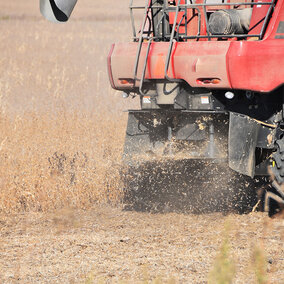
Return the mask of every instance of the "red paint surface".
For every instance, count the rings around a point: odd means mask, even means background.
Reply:
[[[168,72],[169,77],[186,81],[191,87],[199,87],[204,81],[208,82],[212,79],[219,78],[221,83],[215,84],[205,84],[209,88],[226,88],[251,90],[263,92],[269,92],[276,88],[284,83],[284,39],[274,39],[277,34],[277,28],[280,21],[284,21],[284,1],[279,1],[275,9],[268,26],[263,40],[256,40],[252,39],[239,41],[235,39],[226,41],[197,41],[179,42],[174,44]],[[114,47],[111,57],[111,70],[108,71],[112,74],[114,86],[118,89],[130,89],[134,87],[130,84],[126,85],[119,84],[121,79],[131,79],[134,75],[134,66],[138,43],[117,43]],[[150,51],[147,63],[146,79],[164,79],[165,62],[169,44],[168,42],[153,42]],[[138,78],[142,77],[141,76],[146,54],[147,42],[143,43],[138,69]],[[263,6],[254,9],[251,25],[266,13],[267,7]],[[255,34],[255,30],[251,32]]]

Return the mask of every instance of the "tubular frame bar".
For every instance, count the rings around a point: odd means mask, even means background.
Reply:
[[[167,8],[159,6],[151,5],[152,1],[146,1],[147,9],[146,11],[149,12],[152,8],[161,9],[161,13],[162,11],[165,16],[169,12],[176,12],[178,7],[178,12],[184,11],[184,16],[185,22],[185,30],[186,34],[182,36],[177,30],[177,35],[181,35],[179,37],[176,36],[176,40],[179,41],[179,39],[195,39],[208,38],[209,41],[212,38],[236,38],[257,37],[261,40],[264,36],[265,30],[268,23],[269,18],[276,1],[274,0],[270,2],[248,2],[226,3],[206,3],[206,0],[204,0],[204,3],[198,4],[180,4],[179,0],[177,6],[171,6]],[[208,22],[207,7],[222,6],[254,6],[256,5],[268,5],[270,6],[267,13],[263,20],[261,31],[259,34],[249,35],[249,34],[215,35],[210,35],[208,28]],[[187,35],[187,26],[189,22],[187,12],[188,9],[195,9],[198,11],[199,23],[199,27],[200,25],[201,17],[199,7],[201,7],[204,12],[204,14],[206,25],[206,36],[200,36],[200,34],[194,35]],[[145,7],[133,5],[134,0],[131,0],[130,5],[131,20],[132,24],[133,34],[133,41],[140,41],[141,33],[138,38],[135,26],[133,13],[133,9],[145,9]],[[166,41],[171,38],[170,34],[166,35],[166,34],[161,37],[150,37],[156,40]],[[147,40],[150,36],[143,38]],[[179,30],[181,23],[178,26],[178,30]],[[177,24],[174,24],[176,29]],[[161,21],[163,21],[163,15]],[[257,23],[261,25],[261,22]],[[143,29],[145,26],[143,23]],[[161,24],[161,22],[158,23]]]

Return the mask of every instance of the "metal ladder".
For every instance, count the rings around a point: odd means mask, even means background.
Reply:
[[[145,81],[145,77],[146,73],[148,59],[151,46],[151,44],[155,38],[154,33],[154,28],[156,27],[152,27],[152,31],[144,32],[145,27],[147,22],[147,20],[149,17],[149,12],[154,8],[161,8],[164,14],[163,15],[157,24],[156,30],[158,30],[159,26],[160,25],[161,25],[168,10],[166,6],[167,1],[164,1],[164,5],[160,7],[161,6],[156,6],[152,5],[152,1],[150,0],[146,0],[144,11],[143,23],[142,24],[138,42],[138,44],[135,61],[134,72],[134,86],[139,79],[137,76],[140,59],[142,48],[143,41],[144,39],[148,40],[148,42],[146,54],[143,66],[141,79],[140,80],[139,89],[139,93],[143,96],[145,96],[145,93],[143,91],[143,85]],[[130,13],[132,22],[133,34],[135,39],[136,37],[136,32],[134,22],[133,9],[140,9],[143,7],[139,6],[133,6],[133,4],[134,0],[131,0],[130,7]],[[148,34],[148,36],[145,37],[144,38],[145,33]],[[150,36],[149,37],[149,33],[151,34],[152,32],[152,36]]]
[[[144,15],[139,38],[135,61],[134,72],[134,80],[133,84],[135,87],[137,81],[139,80],[137,77],[138,69],[142,47],[144,36],[144,31],[148,17],[149,12],[151,8],[151,5],[152,1],[150,0],[146,0],[146,3],[144,9]],[[148,58],[151,45],[153,38],[148,38],[148,44],[147,51],[143,68],[142,77],[141,76],[139,87],[139,91],[142,96],[146,95],[142,91],[145,78],[146,71]],[[133,6],[133,4],[134,0],[131,0],[130,7],[130,12],[132,20],[133,30],[134,37],[136,37],[136,32],[134,23],[133,10],[134,9],[140,9],[143,7],[139,6]]]
[[[155,38],[154,36],[150,37],[144,37],[145,34],[144,31],[149,15],[150,10],[154,7],[151,0],[146,0],[144,11],[143,23],[142,24],[138,42],[138,44],[135,61],[134,70],[134,86],[139,79],[137,76],[140,59],[142,48],[143,40],[147,38],[148,42],[147,49],[142,71],[139,87],[139,91],[140,95],[145,96],[145,94],[143,91],[143,87],[145,80],[147,65],[151,44]],[[165,78],[170,81],[178,82],[182,81],[169,78],[168,73],[169,65],[172,53],[173,46],[176,28],[179,30],[182,20],[185,19],[185,23],[187,22],[186,15],[183,16],[179,23],[177,23],[178,15],[182,9],[186,11],[186,7],[181,8],[181,3],[180,5],[181,0],[178,0],[177,6],[175,8],[175,17],[170,37],[169,47],[166,59],[165,68]],[[130,12],[132,20],[133,30],[133,34],[136,38],[136,32],[134,22],[133,9],[141,9],[141,6],[133,6],[134,0],[131,0],[130,7]],[[167,12],[173,9],[166,8],[165,3],[163,9],[164,14],[158,23],[156,29],[162,23],[163,19]],[[185,34],[187,29],[185,27]],[[178,31],[176,35],[179,35]]]

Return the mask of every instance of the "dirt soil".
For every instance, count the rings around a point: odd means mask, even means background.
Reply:
[[[106,58],[111,43],[117,41],[130,41],[131,33],[127,7],[129,0],[111,1],[79,0],[71,20],[67,25],[54,25],[43,20],[39,12],[37,0],[0,0],[0,165],[0,283],[100,283],[123,283],[143,283],[148,280],[154,283],[207,283],[209,273],[217,262],[216,257],[220,254],[222,245],[228,238],[229,246],[228,253],[236,272],[234,283],[257,283],[256,274],[267,275],[269,283],[284,283],[284,218],[270,219],[264,213],[238,214],[230,213],[190,214],[166,212],[153,214],[146,212],[125,211],[122,207],[99,201],[98,196],[106,196],[105,192],[120,192],[119,185],[114,185],[117,176],[108,176],[118,164],[127,118],[121,111],[136,105],[134,100],[122,101],[118,92],[110,90],[106,68]],[[49,159],[56,153],[67,163],[83,151],[88,158],[88,168],[82,163],[75,167],[77,172],[63,172],[61,160],[58,169],[50,169]],[[60,119],[53,118],[55,112]],[[66,115],[74,112],[74,116]],[[61,209],[71,207],[76,209]]]
[[[117,283],[125,279],[129,283],[140,283],[139,281],[160,277],[163,283],[171,279],[176,281],[170,283],[207,283],[208,273],[211,270],[226,234],[225,227],[226,222],[231,247],[230,253],[235,263],[237,272],[234,283],[257,283],[254,276],[255,267],[253,259],[253,252],[256,246],[265,250],[265,266],[267,270],[270,283],[284,283],[284,276],[283,219],[269,220],[264,213],[256,213],[245,215],[232,215],[224,216],[218,213],[203,215],[187,215],[170,213],[164,214],[156,214],[129,212],[116,208],[101,205],[87,212],[66,210],[51,214],[29,214],[9,216],[0,216],[1,231],[0,250],[1,283],[96,283],[100,280],[107,280],[107,283]]]

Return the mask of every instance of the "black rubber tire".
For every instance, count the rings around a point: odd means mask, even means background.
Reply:
[[[284,135],[282,138],[276,141],[276,150],[273,154],[272,156],[272,160],[271,171],[279,185],[283,184],[284,182]]]
[[[276,141],[276,150],[272,155],[271,171],[273,176],[271,177],[275,179],[275,181],[281,186],[283,186],[284,182],[284,136],[280,138],[280,139]],[[269,205],[269,209],[268,213],[270,217],[271,217],[276,214],[280,211],[280,207],[278,203],[274,200],[270,198]],[[277,190],[272,187],[268,190],[268,191],[273,193],[281,197]]]

